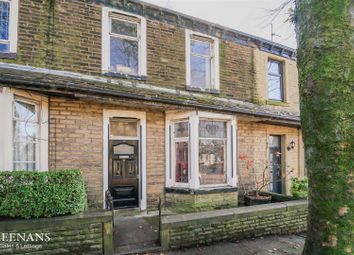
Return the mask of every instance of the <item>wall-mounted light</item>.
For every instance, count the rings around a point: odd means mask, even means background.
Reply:
[[[288,152],[289,151],[295,148],[295,142],[292,140],[287,147]]]

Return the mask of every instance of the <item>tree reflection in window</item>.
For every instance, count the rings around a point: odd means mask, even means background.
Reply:
[[[283,101],[283,84],[282,63],[277,61],[272,60],[268,60],[268,99],[273,100],[279,101]]]
[[[5,52],[9,51],[9,20],[10,6],[10,2],[8,2],[0,1],[0,52]]]
[[[197,40],[196,38],[191,40],[190,65],[190,69],[191,85],[194,87],[207,88],[211,88],[212,80],[211,76],[212,70],[211,71],[212,63],[212,55],[211,53],[212,43],[208,41]]]
[[[139,24],[137,20],[135,22],[128,20],[114,19],[116,18],[111,17],[110,48],[110,71],[113,72],[128,74],[137,75],[139,71],[139,66],[138,62],[139,56],[139,41],[138,28]]]
[[[204,120],[200,120],[199,125],[199,161],[200,183],[201,185],[224,184],[226,183],[226,147],[227,141],[226,126],[226,122],[218,121]]]

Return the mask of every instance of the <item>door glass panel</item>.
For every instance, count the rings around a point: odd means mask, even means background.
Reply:
[[[281,157],[281,136],[270,135],[269,140],[269,161],[270,165],[269,166],[271,182],[271,191],[274,192],[278,193],[282,193],[282,185],[281,178],[282,180],[281,167],[282,160]]]
[[[125,144],[120,144],[118,145],[113,147],[113,154],[116,155],[121,154],[125,155],[129,155],[134,154],[134,146],[129,145]]]
[[[117,159],[113,160],[113,176],[121,177],[122,175],[122,161],[120,160],[115,160]]]
[[[110,121],[110,135],[113,136],[133,137],[137,137],[138,136],[137,129],[137,120],[135,119],[114,118],[113,118]]]
[[[127,160],[126,163],[128,170],[127,168],[128,177],[135,177],[136,175],[136,166],[135,162],[136,164],[135,160]]]

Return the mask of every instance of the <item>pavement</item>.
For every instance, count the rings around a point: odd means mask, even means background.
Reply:
[[[232,241],[217,243],[207,246],[203,246],[190,248],[179,250],[165,252],[151,253],[146,253],[144,254],[159,255],[285,255],[300,255],[302,251],[305,241],[305,237],[300,235],[289,235],[287,236],[272,236],[264,237],[253,239],[249,239],[238,241]]]

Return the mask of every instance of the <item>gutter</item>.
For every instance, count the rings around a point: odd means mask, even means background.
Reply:
[[[35,90],[43,92],[43,89],[39,89],[38,87],[44,88],[51,92],[57,92],[57,89],[70,92],[77,92],[85,94],[90,94],[106,96],[120,97],[137,100],[142,100],[174,105],[196,107],[202,109],[215,110],[234,113],[239,113],[253,116],[262,117],[289,122],[291,124],[296,126],[300,126],[300,121],[294,118],[289,117],[272,115],[273,114],[255,112],[253,111],[235,107],[229,107],[208,105],[195,102],[182,101],[170,99],[161,98],[149,96],[145,96],[129,93],[110,90],[99,88],[84,88],[80,86],[68,84],[65,85],[56,83],[54,86],[51,86],[46,83],[39,81],[35,82],[12,79],[11,81],[4,79],[0,76],[0,81],[9,85],[15,86],[19,88],[27,89],[31,88]]]

